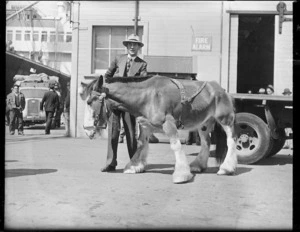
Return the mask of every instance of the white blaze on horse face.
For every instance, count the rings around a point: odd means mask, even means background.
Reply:
[[[94,111],[85,101],[84,121],[84,124],[83,124],[85,132],[89,138],[93,137],[95,133],[94,124],[94,119],[93,117]]]

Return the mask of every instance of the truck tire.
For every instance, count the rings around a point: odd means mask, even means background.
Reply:
[[[282,149],[284,145],[286,140],[285,135],[285,130],[281,128],[279,128],[278,133],[279,135],[278,139],[274,139],[271,135],[270,141],[269,150],[266,155],[265,158],[267,158],[275,155]]]
[[[236,113],[236,124],[235,129],[237,137],[236,148],[238,163],[243,164],[252,164],[262,159],[267,153],[269,149],[270,139],[270,130],[267,125],[262,119],[255,115],[250,113]]]

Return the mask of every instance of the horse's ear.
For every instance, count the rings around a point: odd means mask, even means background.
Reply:
[[[103,81],[103,77],[101,74],[98,80],[98,86],[100,89],[103,85],[104,79]]]
[[[78,90],[79,94],[83,94],[86,89],[86,88],[88,84],[87,84],[83,82],[81,82]]]

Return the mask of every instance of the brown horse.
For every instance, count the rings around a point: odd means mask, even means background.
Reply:
[[[140,129],[137,151],[124,169],[124,173],[139,173],[145,171],[146,162],[148,151],[148,144],[149,136],[154,132],[164,132],[170,139],[170,145],[175,154],[176,162],[173,177],[173,183],[181,183],[189,181],[193,178],[192,172],[200,172],[206,169],[210,151],[210,138],[209,134],[215,128],[216,140],[216,159],[222,163],[217,174],[222,175],[230,175],[235,173],[237,162],[234,128],[235,117],[233,100],[217,82],[206,82],[186,80],[177,81],[168,77],[158,75],[151,77],[126,77],[114,78],[108,79],[105,84],[101,76],[88,85],[82,83],[81,95],[82,99],[86,100],[86,112],[84,126],[86,132],[91,139],[95,134],[96,128],[101,127],[107,120],[112,109],[117,109],[126,111],[137,117]],[[184,151],[181,145],[177,129],[180,128],[186,130],[198,130],[201,140],[201,149],[198,155],[193,162],[189,165]]]

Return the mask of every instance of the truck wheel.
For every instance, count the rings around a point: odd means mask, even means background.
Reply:
[[[252,164],[258,161],[263,158],[268,151],[270,142],[270,131],[266,123],[262,119],[257,116],[253,114],[247,113],[236,113],[236,126],[235,128],[237,136],[236,148],[237,152],[238,163],[245,164]]]
[[[279,136],[278,139],[270,138],[270,145],[269,150],[266,155],[265,158],[270,157],[275,155],[282,149],[284,145],[286,140],[285,135],[285,130],[281,128],[279,128],[278,132]]]

